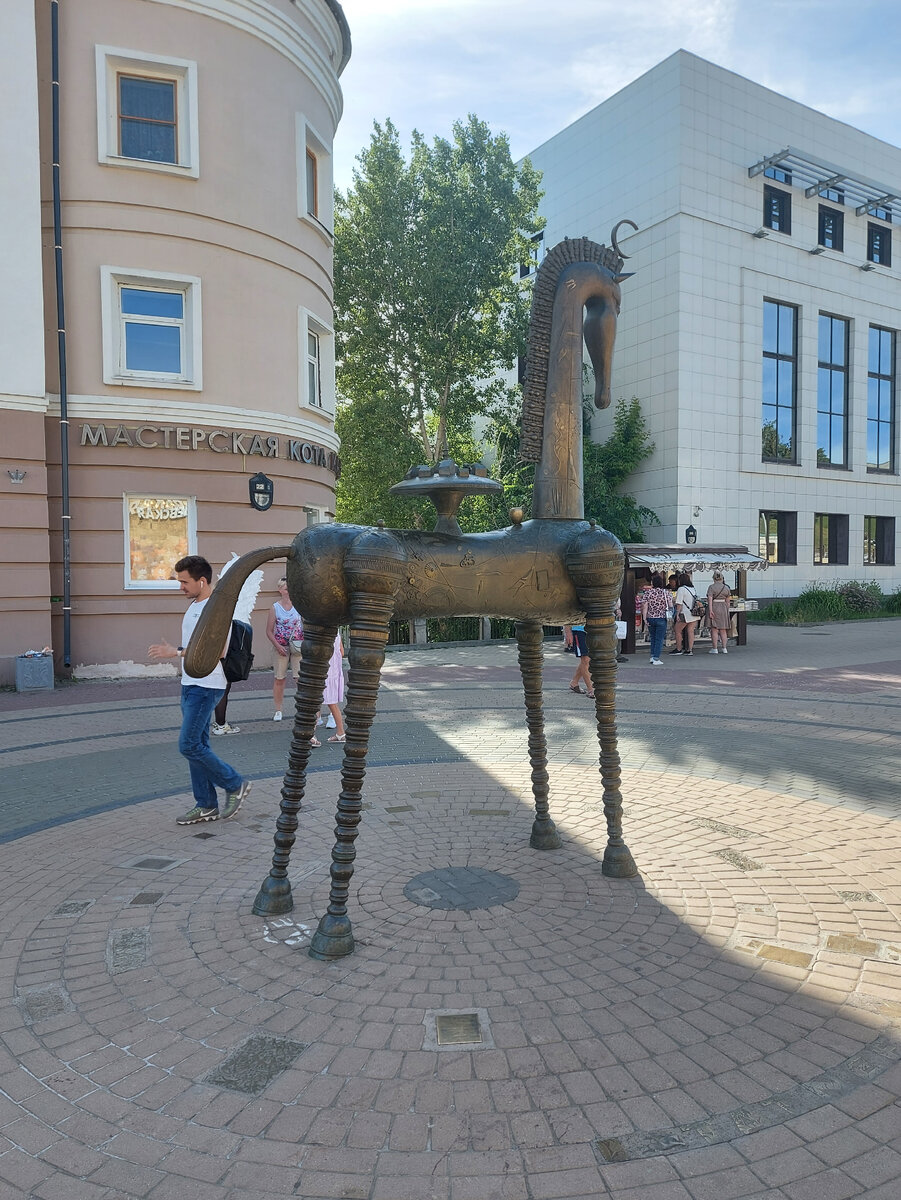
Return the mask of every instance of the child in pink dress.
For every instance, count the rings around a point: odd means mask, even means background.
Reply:
[[[342,714],[339,704],[344,698],[343,649],[340,634],[335,639],[333,654],[331,658],[325,683],[323,701],[329,708],[335,722],[335,734],[328,738],[328,742],[343,743],[346,737]]]

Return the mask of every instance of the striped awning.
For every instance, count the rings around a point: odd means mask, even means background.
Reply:
[[[657,547],[640,544],[625,544],[628,567],[645,567],[662,571],[710,572],[718,570],[765,570],[768,565],[767,560],[748,551],[747,547],[682,545]]]

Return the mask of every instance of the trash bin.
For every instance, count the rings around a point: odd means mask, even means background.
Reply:
[[[16,692],[29,692],[43,690],[54,690],[54,671],[52,654],[38,656],[22,655],[16,657]]]

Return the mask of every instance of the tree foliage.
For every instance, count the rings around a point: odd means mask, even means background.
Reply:
[[[625,542],[644,542],[644,526],[660,522],[654,512],[619,490],[630,475],[654,450],[638,399],[634,396],[629,402],[621,398],[616,405],[612,433],[604,443],[596,443],[585,437],[583,448],[583,476],[586,514]]]
[[[449,453],[464,460],[475,414],[498,415],[511,407],[514,390],[498,376],[513,366],[526,343],[529,297],[518,281],[518,263],[527,261],[531,234],[538,231],[539,175],[528,162],[515,166],[505,135],[492,135],[486,124],[472,116],[454,124],[452,140],[436,138],[430,146],[414,131],[409,158],[405,158],[393,123],[375,124],[370,143],[358,156],[352,188],[336,195],[335,242],[335,318],[339,405],[335,427],[342,439],[343,470],[337,497],[339,519],[368,521],[402,512],[404,525],[412,518],[408,502],[399,508],[386,492],[414,462],[435,463]]]

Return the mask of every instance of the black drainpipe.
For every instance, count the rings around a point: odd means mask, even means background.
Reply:
[[[54,226],[54,243],[59,371],[62,547],[63,551],[63,665],[68,670],[71,666],[71,581],[70,548],[69,441],[65,312],[64,303],[62,237],[61,227],[59,122],[59,0],[51,0],[52,114],[52,195]]]

